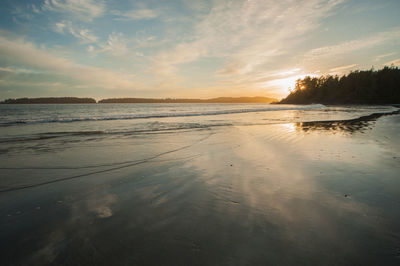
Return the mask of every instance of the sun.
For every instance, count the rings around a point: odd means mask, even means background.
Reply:
[[[289,94],[295,87],[296,82],[298,79],[302,79],[306,77],[307,76],[316,76],[312,74],[298,74],[300,75],[295,75],[283,78],[281,78],[270,80],[259,85],[263,88],[266,89],[276,89],[276,92],[281,94],[285,96]]]

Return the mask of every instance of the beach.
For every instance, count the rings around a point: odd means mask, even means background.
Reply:
[[[297,265],[398,265],[400,261],[400,131],[400,115],[394,106],[346,106],[332,107],[320,105],[302,106],[266,105],[197,105],[188,111],[188,105],[169,105],[136,105],[135,111],[126,111],[127,105],[111,105],[103,107],[79,105],[72,108],[77,117],[70,117],[67,105],[57,118],[46,116],[49,106],[27,107],[9,107],[3,114],[0,148],[0,256],[2,265]],[[78,115],[90,112],[96,108],[96,115]]]

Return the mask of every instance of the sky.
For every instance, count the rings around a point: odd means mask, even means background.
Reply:
[[[266,96],[282,98],[293,88],[296,80],[305,76],[342,75],[358,69],[378,69],[386,65],[400,66],[400,0],[279,0],[225,0],[160,0],[156,1],[102,0],[41,0],[34,1],[2,0],[0,4],[0,100],[23,97],[54,97],[65,96],[92,97],[98,99],[114,97],[191,98],[209,98],[223,96]]]

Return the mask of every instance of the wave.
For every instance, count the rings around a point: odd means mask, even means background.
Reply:
[[[293,110],[300,110],[321,109],[326,107],[321,104],[311,104],[313,105],[295,106],[277,106],[266,108],[243,109],[219,110],[210,111],[202,112],[193,112],[171,113],[162,113],[140,114],[126,115],[114,116],[92,117],[59,118],[49,119],[25,119],[16,120],[12,121],[0,122],[0,126],[10,126],[31,124],[54,123],[61,123],[82,122],[99,121],[122,120],[145,119],[158,118],[181,117],[208,116],[234,114],[256,112],[280,111]]]
[[[30,134],[26,136],[13,136],[0,138],[0,143],[24,142],[35,141],[47,140],[59,138],[80,137],[91,137],[118,136],[129,136],[139,134],[156,134],[169,133],[175,131],[183,132],[183,130],[200,130],[207,129],[211,127],[232,126],[232,123],[217,123],[209,124],[187,123],[182,124],[169,126],[162,126],[158,128],[137,129],[131,130],[107,130],[101,131],[97,130],[91,131],[83,131],[49,132],[33,134]]]

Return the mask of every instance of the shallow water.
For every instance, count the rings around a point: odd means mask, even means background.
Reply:
[[[368,265],[397,265],[400,261],[400,144],[398,137],[400,130],[400,116],[394,107],[380,106],[371,107],[359,106],[326,107],[322,106],[287,106],[251,105],[176,105],[76,105],[74,109],[85,110],[74,113],[71,106],[2,106],[2,123],[0,139],[0,241],[2,265],[40,265],[44,264],[71,265],[85,264],[104,265],[233,265]],[[50,122],[50,117],[96,117],[123,117],[125,108],[131,118],[124,119],[63,122]],[[207,113],[201,115],[142,118],[136,119],[131,117],[147,108],[152,113]],[[28,123],[9,123],[24,119]],[[59,108],[57,116],[52,112],[53,108]]]

